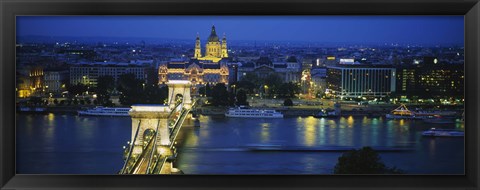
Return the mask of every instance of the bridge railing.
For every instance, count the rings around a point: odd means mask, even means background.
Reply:
[[[169,141],[174,142],[175,139],[178,133],[178,132],[183,124],[184,121],[190,110],[193,109],[196,104],[196,102],[198,101],[194,100],[190,109],[182,109],[181,114],[175,123],[175,124],[172,131],[171,130],[170,139],[171,140]],[[172,147],[173,145],[173,143],[172,143]]]

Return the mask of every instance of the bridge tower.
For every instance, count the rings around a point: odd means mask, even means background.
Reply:
[[[167,106],[168,104],[172,110],[175,106],[175,103],[177,95],[181,95],[183,98],[183,107],[187,109],[190,109],[192,104],[191,91],[191,82],[187,80],[169,80],[167,84],[169,93],[168,94],[168,101]]]
[[[168,118],[170,114],[171,110],[169,106],[159,105],[132,105],[132,109],[129,113],[131,117],[132,121],[132,132],[131,141],[133,146],[133,150],[132,154],[137,155],[141,154],[143,149],[144,143],[147,143],[144,136],[146,131],[149,130],[157,131],[158,129],[158,134],[155,140],[156,147],[169,146],[171,142],[169,137]],[[157,150],[160,152],[164,152],[166,150]]]

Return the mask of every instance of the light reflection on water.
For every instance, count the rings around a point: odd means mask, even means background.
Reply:
[[[310,147],[333,146],[413,146],[414,152],[381,153],[382,158],[388,166],[396,166],[405,170],[410,173],[426,174],[431,173],[463,173],[463,139],[441,139],[433,140],[421,137],[420,133],[433,125],[439,128],[452,128],[456,125],[438,125],[434,124],[426,125],[422,121],[399,120],[387,120],[381,117],[351,117],[329,118],[295,117],[282,119],[263,119],[227,118],[219,119],[202,126],[202,130],[218,129],[221,136],[211,135],[216,140],[206,140],[207,144],[195,145],[185,143],[185,147],[196,147],[196,149],[186,149],[180,150],[180,156],[176,165],[186,173],[199,174],[278,174],[297,173],[324,174],[331,173],[340,153],[314,152],[276,152],[222,151],[206,152],[201,150],[205,148],[218,147],[244,147],[253,143],[262,143],[266,145],[279,144],[286,146],[303,146]],[[448,156],[453,154],[457,156],[452,165],[441,165]],[[241,139],[232,138],[231,131]],[[430,150],[432,142],[437,148]],[[431,151],[435,152],[435,156],[431,157]],[[222,126],[225,122],[229,125]],[[204,141],[200,137],[199,141]],[[284,169],[279,171],[279,167]]]
[[[330,174],[341,152],[259,152],[245,151],[245,147],[252,144],[279,144],[287,146],[305,146],[310,147],[333,146],[388,146],[413,145],[414,152],[382,153],[382,158],[389,167],[394,165],[411,173],[423,174],[428,173],[459,174],[463,173],[463,139],[447,138],[430,139],[421,137],[420,132],[432,127],[441,128],[463,128],[464,124],[460,122],[452,124],[426,124],[420,121],[402,120],[387,120],[381,117],[352,117],[330,118],[298,117],[294,118],[272,119],[216,118],[217,117],[199,116],[201,127],[185,130],[184,146],[179,148],[179,156],[176,165],[186,173],[196,174]],[[56,173],[113,174],[122,167],[122,147],[131,138],[131,118],[91,117],[81,117],[70,115],[17,115],[17,123],[18,173]]]
[[[304,119],[303,131],[305,142],[303,143],[307,146],[313,146],[315,143],[316,145],[317,135],[317,119],[311,116]],[[300,124],[299,126],[301,126]],[[298,120],[297,121],[298,123]]]

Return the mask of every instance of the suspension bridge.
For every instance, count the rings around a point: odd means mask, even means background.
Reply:
[[[173,168],[172,163],[176,156],[175,145],[177,136],[185,120],[191,118],[190,111],[196,106],[196,101],[191,98],[191,82],[184,80],[171,80],[167,83],[168,87],[168,99],[166,105],[132,105],[132,109],[129,111],[132,121],[132,135],[124,154],[125,163],[119,173],[122,174],[169,174],[176,173],[177,169]]]

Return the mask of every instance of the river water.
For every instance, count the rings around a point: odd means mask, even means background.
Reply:
[[[464,138],[426,138],[421,136],[421,132],[432,127],[464,130],[464,124],[459,122],[448,124],[435,124],[406,120],[390,120],[380,117],[345,117],[330,119],[325,118],[299,117],[279,119],[263,119],[229,118],[206,116],[199,116],[201,127],[186,127],[182,129],[183,135],[178,159],[175,165],[187,174],[331,174],[341,152],[314,152],[250,151],[244,148],[254,145],[275,145],[305,147],[330,147],[335,146],[350,147],[373,146],[410,146],[412,151],[390,152],[380,152],[381,160],[388,166],[395,166],[410,174],[464,174]],[[124,146],[131,136],[131,119],[122,117],[87,117],[71,115],[48,114],[44,115],[17,114],[17,174],[114,174],[120,170],[123,165],[122,155]]]

